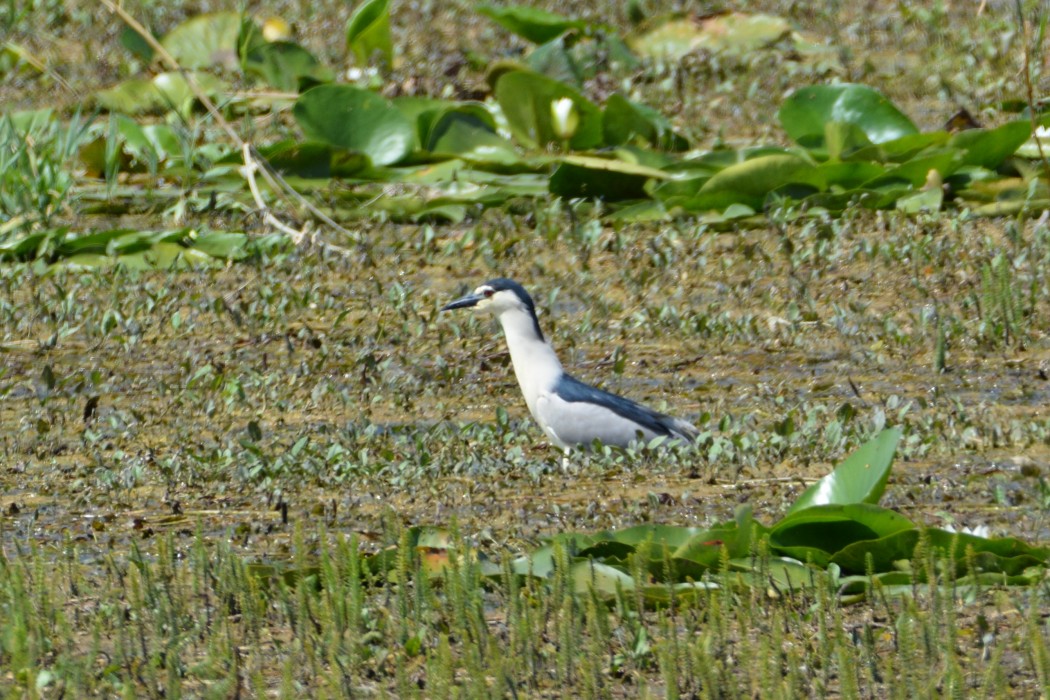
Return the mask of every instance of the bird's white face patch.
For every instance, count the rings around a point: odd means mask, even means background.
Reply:
[[[480,298],[475,307],[478,310],[485,311],[498,314],[508,309],[515,308],[522,308],[521,302],[517,295],[509,290],[496,290],[492,287],[488,285],[482,285],[474,290],[474,295]]]

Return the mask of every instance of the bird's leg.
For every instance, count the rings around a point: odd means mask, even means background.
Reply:
[[[570,452],[570,448],[565,448],[563,452],[562,463],[562,468],[563,472],[569,472],[570,463],[569,456]]]

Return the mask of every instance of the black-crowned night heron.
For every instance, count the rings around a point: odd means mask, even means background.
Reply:
[[[565,372],[552,347],[545,339],[539,325],[533,300],[521,285],[509,279],[497,278],[482,284],[471,294],[447,304],[441,311],[471,307],[494,314],[502,325],[515,374],[531,414],[551,441],[566,452],[573,447],[589,448],[596,439],[605,445],[624,447],[637,440],[649,441],[660,436],[690,442],[699,433],[691,423],[655,411],[630,400],[583,383]]]

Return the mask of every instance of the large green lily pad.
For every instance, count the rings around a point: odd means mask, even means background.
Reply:
[[[537,8],[516,5],[500,7],[484,3],[476,8],[477,12],[488,17],[509,31],[535,44],[546,44],[570,30],[585,30],[589,25],[581,20],[569,18]]]
[[[215,66],[233,69],[238,66],[237,44],[241,29],[242,16],[236,12],[217,12],[195,16],[171,30],[161,41],[162,45],[183,68],[193,70]]]
[[[559,145],[563,142],[553,124],[552,105],[558,100],[566,98],[571,100],[579,120],[575,132],[568,140],[568,146],[577,150],[595,148],[603,143],[601,110],[571,87],[547,77],[527,71],[510,71],[500,76],[495,86],[495,96],[507,120],[509,128],[518,142],[529,148],[542,148],[552,144]]]
[[[377,165],[389,165],[399,162],[410,153],[416,138],[415,127],[403,113],[382,97],[370,91],[346,85],[320,85],[302,94],[293,106],[293,115],[309,138],[365,154]]]
[[[791,35],[792,29],[789,23],[782,18],[771,15],[728,12],[698,19],[687,16],[671,17],[642,34],[628,39],[629,46],[640,55],[669,60],[677,60],[690,53],[701,49],[716,52],[745,53],[763,48]]]
[[[808,488],[788,510],[789,514],[815,506],[832,504],[843,505],[857,503],[877,503],[883,493],[901,435],[899,428],[885,430],[859,448],[829,474]]]
[[[189,113],[195,101],[195,95],[186,78],[182,74],[175,72],[165,72],[157,75],[151,79],[145,78],[135,78],[129,79],[111,88],[97,92],[94,97],[99,106],[111,112],[118,112],[131,115],[172,111],[185,115]],[[200,89],[208,96],[214,96],[225,88],[225,83],[220,79],[208,73],[194,73],[192,77]]]
[[[786,132],[795,142],[808,148],[826,147],[826,130],[829,123],[837,122],[857,126],[871,144],[879,144],[919,132],[915,125],[886,98],[870,86],[855,84],[809,86],[796,91],[785,101],[778,112],[779,121]]]
[[[663,171],[645,166],[616,159],[588,156],[570,155],[563,158],[550,178],[550,192],[565,197],[592,197],[612,201],[645,197],[644,185],[651,179],[664,179],[669,176]]]
[[[389,67],[393,63],[393,47],[390,28],[389,0],[367,0],[356,8],[347,25],[347,45],[359,65],[367,65],[372,58],[377,57]]]

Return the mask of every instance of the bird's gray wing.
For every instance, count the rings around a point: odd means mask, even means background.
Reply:
[[[659,436],[665,436],[690,440],[699,432],[689,423],[655,411],[635,402],[586,384],[566,374],[561,378],[552,391],[543,395],[537,403],[538,418],[545,427],[554,431],[560,441],[569,445],[589,445],[595,438],[608,445],[625,446],[639,437],[647,441]]]

